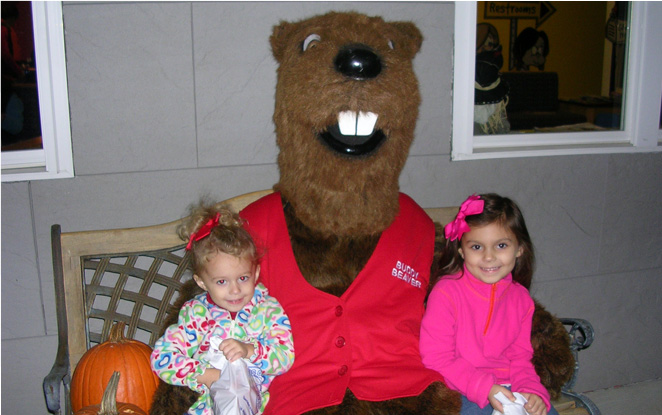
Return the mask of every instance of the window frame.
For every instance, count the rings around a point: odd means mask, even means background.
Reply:
[[[2,152],[2,182],[20,181],[74,177],[66,66],[62,4],[58,1],[32,1],[32,11],[35,51],[35,59],[38,82],[38,90],[43,148],[35,150],[9,151]]]
[[[662,151],[662,131],[659,126],[662,91],[662,52],[659,47],[659,40],[662,36],[662,30],[655,19],[662,19],[662,3],[650,2],[632,2],[628,34],[627,71],[624,88],[625,92],[623,105],[625,129],[621,131],[509,134],[497,135],[474,136],[473,129],[476,23],[477,15],[477,1],[455,1],[453,105],[453,126],[451,148],[451,160],[465,160],[560,155],[628,153]]]

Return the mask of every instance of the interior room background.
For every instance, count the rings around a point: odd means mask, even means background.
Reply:
[[[41,384],[55,357],[57,338],[49,226],[58,222],[64,231],[151,225],[183,217],[187,206],[204,193],[218,200],[271,186],[278,180],[273,120],[276,65],[267,42],[273,26],[281,20],[295,20],[331,10],[355,10],[390,20],[414,20],[424,35],[423,47],[414,62],[423,98],[413,146],[401,179],[401,189],[424,207],[459,205],[470,193],[495,192],[514,198],[523,209],[539,258],[531,293],[554,314],[588,319],[596,330],[596,341],[580,355],[582,368],[575,390],[585,391],[662,377],[660,346],[662,339],[662,153],[530,157],[451,162],[454,2],[65,2],[63,6],[71,127],[75,174],[73,178],[2,183],[2,409],[7,412],[46,413]]]

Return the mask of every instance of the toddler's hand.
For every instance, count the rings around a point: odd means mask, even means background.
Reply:
[[[538,395],[531,393],[521,393],[528,401],[524,406],[525,410],[531,415],[547,415],[547,409],[545,404],[543,400]]]
[[[503,406],[500,401],[494,397],[497,393],[501,392],[510,400],[514,402],[515,401],[515,397],[511,391],[507,388],[501,385],[496,384],[491,387],[488,397],[488,400],[491,406],[498,411],[504,413]]]
[[[253,355],[254,351],[254,346],[249,343],[244,343],[239,341],[235,339],[224,339],[219,346],[219,350],[224,353],[226,358],[230,363],[240,358],[245,358]]]
[[[220,378],[221,370],[214,368],[207,368],[204,373],[203,373],[195,378],[199,384],[203,384],[210,388],[212,384]]]

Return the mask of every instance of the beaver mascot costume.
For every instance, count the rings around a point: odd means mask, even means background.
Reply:
[[[360,14],[333,12],[294,23],[283,22],[274,28],[270,40],[273,54],[279,64],[274,119],[278,148],[279,181],[274,188],[275,192],[249,205],[241,213],[256,241],[266,247],[262,260],[260,278],[289,314],[296,349],[294,367],[273,381],[265,414],[288,415],[306,414],[369,415],[433,415],[459,414],[460,395],[446,387],[440,374],[423,367],[418,348],[419,331],[435,249],[444,234],[411,198],[399,192],[398,180],[413,140],[420,98],[412,61],[422,45],[422,34],[411,22],[389,22]],[[543,329],[537,329],[547,353],[537,364],[551,382],[563,383],[574,367],[564,328],[541,308]],[[157,391],[151,413],[157,415],[183,415],[196,398],[191,390],[162,383]],[[196,293],[196,284],[184,284],[178,305]]]

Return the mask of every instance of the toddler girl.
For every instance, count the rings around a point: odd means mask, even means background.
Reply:
[[[230,363],[240,358],[247,358],[262,371],[263,382],[260,386],[262,397],[261,413],[269,400],[268,387],[275,376],[284,373],[292,366],[294,357],[293,342],[289,320],[278,301],[269,295],[265,287],[257,281],[260,269],[257,247],[249,234],[243,227],[240,217],[225,207],[216,207],[201,203],[178,229],[179,236],[188,241],[186,249],[191,251],[193,278],[205,292],[184,303],[179,313],[178,322],[167,328],[164,334],[156,343],[151,358],[152,368],[159,377],[168,383],[188,387],[202,395],[190,408],[188,413],[210,415],[213,407],[208,388],[220,377],[220,370],[210,365],[207,353],[215,343]]]
[[[504,412],[497,395],[500,391],[509,401],[516,401],[513,392],[521,394],[528,402],[523,406],[530,415],[558,414],[550,404],[549,394],[540,381],[531,362],[533,351],[530,339],[534,303],[528,292],[533,271],[534,257],[533,246],[520,210],[512,200],[492,193],[479,196],[473,195],[463,202],[455,219],[445,227],[446,243],[441,255],[440,276],[430,293],[421,327],[420,349],[424,365],[441,373],[449,387],[462,393],[462,415],[477,414],[492,414],[493,410]]]

